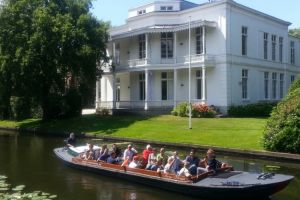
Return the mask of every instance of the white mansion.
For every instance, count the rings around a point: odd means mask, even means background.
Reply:
[[[279,100],[286,94],[290,84],[295,80],[300,73],[300,39],[288,35],[288,28],[290,23],[247,7],[230,0],[216,0],[201,4],[196,4],[183,0],[160,0],[129,10],[127,24],[109,29],[110,39],[107,50],[113,61],[114,70],[106,68],[103,75],[96,85],[96,107],[103,107],[113,109],[142,109],[149,110],[154,109],[171,108],[180,102],[188,101],[190,83],[192,102],[203,102],[217,107],[225,113],[230,105],[236,105],[252,103],[263,101],[274,101]],[[189,67],[191,67],[191,82],[189,82]]]

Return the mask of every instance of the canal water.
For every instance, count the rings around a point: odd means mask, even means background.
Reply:
[[[193,200],[198,199],[166,191],[134,183],[98,175],[69,168],[63,165],[54,155],[53,149],[63,145],[63,138],[32,136],[24,136],[14,133],[10,133],[0,132],[0,175],[4,175],[8,176],[8,182],[14,185],[25,184],[27,191],[35,191],[37,190],[58,195],[58,199],[65,200],[146,200],[172,200],[176,199]],[[294,175],[295,179],[291,183],[286,189],[272,197],[271,200],[300,200],[300,164],[280,163],[256,159],[250,159],[235,157],[218,156],[218,159],[229,163],[235,167],[235,169],[256,172],[272,171],[273,172]],[[81,143],[91,142],[100,145],[104,141],[98,140],[80,140]],[[180,151],[182,158],[189,151]],[[128,144],[120,143],[119,145],[124,147]],[[142,147],[137,147],[140,151]]]

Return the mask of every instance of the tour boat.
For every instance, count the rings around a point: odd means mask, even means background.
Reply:
[[[178,176],[174,174],[166,174],[162,172],[152,171],[142,169],[130,168],[129,167],[116,164],[111,164],[104,162],[98,162],[94,160],[85,160],[80,158],[79,154],[85,151],[87,147],[81,146],[83,147],[74,147],[68,148],[66,147],[54,149],[55,155],[66,164],[71,167],[99,174],[118,178],[143,184],[162,189],[180,193],[191,196],[195,196],[205,199],[253,199],[257,198],[262,199],[266,199],[275,193],[285,188],[294,177],[288,175],[269,173],[254,173],[239,171],[233,171],[228,168],[221,169],[215,173],[208,172],[195,177],[189,178],[182,176]],[[95,150],[100,147],[94,147]]]

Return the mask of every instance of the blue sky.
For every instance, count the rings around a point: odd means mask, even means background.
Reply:
[[[263,12],[292,23],[291,28],[300,28],[300,0],[235,0],[236,2],[252,8]],[[116,26],[124,24],[127,17],[128,11],[129,9],[153,1],[149,0],[94,0],[93,5],[93,9],[92,11],[97,18],[106,21],[110,21],[113,26]],[[201,3],[208,2],[208,0],[189,0],[192,2],[197,3]]]

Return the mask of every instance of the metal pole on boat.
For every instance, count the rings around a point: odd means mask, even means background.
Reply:
[[[192,112],[191,97],[191,16],[189,16],[189,129],[192,129]]]

